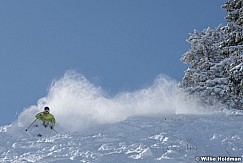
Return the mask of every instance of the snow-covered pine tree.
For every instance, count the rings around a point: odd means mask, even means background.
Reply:
[[[225,3],[222,7],[224,9],[229,13],[226,17],[227,23],[226,31],[227,29],[227,38],[222,42],[220,46],[224,55],[228,56],[229,60],[229,69],[228,74],[227,74],[229,79],[228,88],[227,94],[229,95],[231,100],[231,105],[232,103],[234,108],[235,107],[239,109],[243,109],[243,0],[229,0],[229,1]]]
[[[234,108],[241,109],[243,105],[242,96],[243,73],[242,42],[242,0],[230,0],[223,5],[223,8],[230,14],[225,18],[228,22],[227,26],[223,27],[220,26],[213,30],[209,28],[205,29],[201,32],[195,31],[191,34],[187,41],[191,44],[191,49],[182,55],[181,60],[185,63],[191,66],[186,70],[185,75],[180,84],[180,87],[184,88],[188,92],[201,98],[203,102],[211,104],[215,102],[215,100]]]
[[[225,66],[225,60],[224,62],[225,57],[221,55],[221,50],[219,46],[221,42],[225,39],[225,28],[220,26],[215,29],[211,29],[209,28],[205,29],[201,32],[197,31],[194,31],[187,40],[191,44],[191,48],[186,53],[182,55],[181,60],[185,63],[191,65],[186,71],[183,79],[180,85],[183,88],[188,92],[201,98],[203,102],[208,103],[213,103],[219,99],[227,99],[225,92],[227,87],[227,82],[225,76],[226,71]]]

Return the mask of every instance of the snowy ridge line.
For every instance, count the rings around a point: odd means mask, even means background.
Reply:
[[[0,132],[7,132],[8,128],[12,127],[10,126],[12,125],[3,125],[5,126],[0,126]]]

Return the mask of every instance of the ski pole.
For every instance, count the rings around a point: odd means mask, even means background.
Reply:
[[[25,131],[26,131],[39,119],[36,118]]]
[[[58,135],[58,133],[53,127],[52,130],[54,130]]]

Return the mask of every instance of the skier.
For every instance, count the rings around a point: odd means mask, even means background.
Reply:
[[[52,130],[56,122],[54,117],[50,112],[50,111],[49,107],[45,106],[47,107],[44,107],[44,111],[37,114],[36,115],[35,117],[38,119],[42,120],[43,121],[43,125],[44,127],[48,127],[49,126]]]

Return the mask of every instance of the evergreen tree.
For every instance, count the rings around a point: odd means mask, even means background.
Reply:
[[[225,66],[225,57],[221,55],[221,50],[219,46],[221,42],[225,39],[225,32],[224,27],[219,26],[215,30],[208,28],[202,31],[203,32],[194,31],[194,33],[190,35],[189,39],[187,40],[191,45],[191,49],[184,54],[183,54],[181,59],[184,63],[192,65],[187,70],[183,79],[181,83],[181,87],[185,88],[189,92],[194,95],[199,96],[204,102],[209,103],[213,103],[217,98],[225,99],[225,91],[227,86],[226,81],[227,80],[224,76],[226,71]]]
[[[235,107],[239,109],[243,109],[243,98],[242,100],[243,94],[243,1],[241,0],[231,0],[227,2],[221,7],[224,9],[228,12],[226,19],[228,23],[226,28],[228,35],[227,33],[227,38],[221,44],[222,53],[227,56],[228,56],[230,61],[229,64],[229,70],[227,75],[229,79],[228,88],[227,92],[230,97],[230,98],[234,108]]]
[[[220,26],[215,29],[206,28],[202,32],[196,31],[190,35],[187,41],[191,44],[191,48],[186,53],[182,55],[181,60],[185,63],[191,66],[186,70],[185,75],[180,85],[184,89],[191,94],[198,96],[206,103],[214,103],[216,100],[233,108],[242,109],[243,103],[242,95],[243,93],[243,53],[242,55],[243,47],[243,39],[242,35],[243,29],[243,23],[242,0],[230,0],[222,6],[228,13],[226,19],[228,23],[225,27]]]

